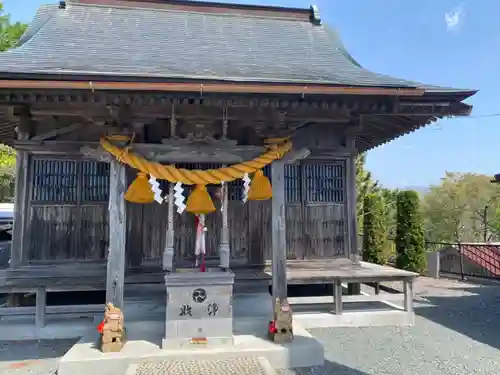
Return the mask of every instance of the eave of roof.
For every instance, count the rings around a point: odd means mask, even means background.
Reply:
[[[418,88],[368,87],[364,86],[349,86],[310,84],[286,84],[274,82],[232,82],[228,81],[214,82],[210,80],[198,80],[170,82],[145,82],[141,80],[135,81],[94,81],[91,76],[88,80],[19,80],[15,79],[5,80],[0,80],[0,89],[54,89],[81,90],[148,91],[196,93],[241,93],[264,94],[294,94],[302,96],[309,95],[373,95],[396,96],[407,96],[416,97],[425,95],[425,90]]]
[[[0,89],[25,90],[97,90],[154,92],[247,94],[298,95],[355,95],[403,97],[407,100],[434,102],[441,100],[459,102],[475,94],[476,90],[458,89],[428,85],[378,74],[363,68],[348,52],[335,31],[321,24],[316,9],[299,9],[206,3],[182,0],[164,0],[167,4],[181,5],[185,8],[172,8],[150,9],[133,6],[118,6],[82,4],[92,2],[123,4],[123,0],[80,0],[79,4],[68,4],[65,10],[54,6],[42,6],[16,49],[0,54]],[[411,132],[440,118],[434,116],[414,118],[408,121],[402,116],[394,115],[394,120],[401,119],[407,124],[404,129],[386,122],[384,138],[366,141],[359,149],[367,150]],[[210,13],[200,8],[207,4],[212,7]],[[132,24],[134,33],[128,35]],[[464,115],[463,107],[457,114]],[[187,54],[189,58],[178,61]]]

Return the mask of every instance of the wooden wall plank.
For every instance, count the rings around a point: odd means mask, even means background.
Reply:
[[[165,244],[165,233],[167,222],[168,206],[163,203],[161,204],[153,203],[143,205],[142,226],[143,230],[142,239],[142,262],[160,266],[163,255],[163,252]]]
[[[105,259],[107,254],[109,233],[109,224],[108,226],[109,214],[108,207],[105,205],[84,205],[79,207],[80,227],[80,233],[78,247],[76,250],[76,259],[94,260],[96,261]]]
[[[127,241],[126,245],[127,263],[130,268],[136,268],[141,265],[143,258],[143,247],[145,231],[144,228],[143,212],[146,205],[127,202],[126,204],[127,210]]]

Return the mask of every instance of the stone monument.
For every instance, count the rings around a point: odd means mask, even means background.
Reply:
[[[167,296],[166,301],[166,314],[165,335],[161,345],[163,349],[176,349],[199,344],[212,346],[233,345],[233,328],[232,309],[234,273],[229,270],[222,270],[218,268],[209,268],[203,273],[197,268],[165,274],[165,280]]]

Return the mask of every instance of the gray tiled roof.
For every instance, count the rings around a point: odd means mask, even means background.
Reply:
[[[109,7],[78,4],[68,4],[65,10],[53,5],[41,6],[18,48],[0,54],[0,73],[75,74],[93,74],[97,75],[199,79],[216,79],[234,81],[289,82],[320,83],[359,86],[416,87],[418,83],[373,73],[359,66],[344,48],[336,32],[327,26],[292,20],[236,15],[193,13],[169,10]]]

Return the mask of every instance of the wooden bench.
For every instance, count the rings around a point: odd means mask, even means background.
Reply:
[[[413,283],[418,274],[411,272],[364,262],[355,265],[351,260],[343,258],[339,259],[300,261],[287,261],[287,285],[333,284],[333,296],[289,298],[289,303],[298,305],[333,304],[335,314],[340,316],[343,312],[343,303],[372,302],[381,302],[409,313],[413,315]],[[352,283],[362,283],[374,285],[374,295],[343,295],[343,288]],[[403,293],[380,293],[380,282],[397,281],[403,283]],[[395,301],[403,302],[401,307],[391,302]],[[266,273],[271,274],[271,270],[267,268]]]
[[[39,287],[35,289],[25,289],[24,291],[29,293],[32,292],[36,293],[36,299],[35,306],[21,307],[8,307],[0,308],[0,318],[10,316],[24,316],[35,315],[35,327],[44,327],[46,322],[46,316],[49,314],[75,315],[81,317],[91,317],[104,312],[104,304],[71,305],[53,306],[46,306],[46,288],[42,287]],[[71,289],[72,291],[76,289]]]
[[[0,293],[10,294],[35,293],[35,306],[6,307],[0,308],[0,318],[11,316],[25,316],[34,315],[36,327],[45,327],[47,315],[55,314],[85,317],[91,317],[104,311],[104,303],[100,304],[47,306],[47,293],[62,292],[100,291],[105,290],[105,274],[102,266],[64,265],[60,267],[53,265],[49,266],[27,266],[16,269],[0,270]]]

